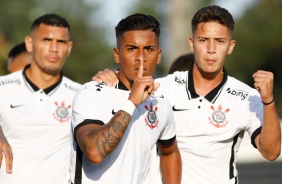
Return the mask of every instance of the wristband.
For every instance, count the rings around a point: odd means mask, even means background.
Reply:
[[[275,101],[273,97],[272,101],[271,101],[267,103],[266,103],[262,101],[263,104],[265,105],[269,105]]]
[[[133,101],[127,100],[126,101],[120,110],[122,110],[128,113],[132,116],[133,113],[136,108],[134,104],[131,102]]]

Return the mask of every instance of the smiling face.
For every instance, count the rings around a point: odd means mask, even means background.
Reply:
[[[118,38],[118,48],[114,48],[114,56],[115,62],[119,64],[119,68],[118,79],[122,82],[128,87],[132,85],[137,76],[138,71],[140,62],[143,63],[143,76],[151,76],[154,72],[156,65],[160,63],[161,59],[161,51],[159,48],[158,39],[155,33],[150,30],[135,30],[131,31],[128,31]]]
[[[32,53],[32,62],[31,67],[44,73],[52,75],[59,75],[67,57],[69,56],[72,47],[72,43],[70,40],[70,34],[67,28],[53,26],[42,24],[40,24],[38,28],[36,28],[32,31],[30,36],[26,36],[25,41],[27,50]]]
[[[198,24],[196,31],[193,32],[193,37],[189,39],[189,44],[191,49],[195,55],[195,61],[194,70],[198,70],[200,73],[215,76],[222,72],[225,59],[227,54],[231,54],[235,45],[235,40],[233,40],[230,32],[227,27],[216,22],[203,22]]]

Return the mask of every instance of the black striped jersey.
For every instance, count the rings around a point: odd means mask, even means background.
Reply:
[[[80,183],[87,184],[97,183],[102,184],[115,183],[119,184],[146,183],[150,183],[150,176],[151,152],[157,141],[170,141],[175,139],[175,124],[172,109],[167,99],[157,93],[155,93],[137,107],[132,115],[131,120],[122,139],[114,151],[110,154],[99,164],[94,164],[89,161],[83,156],[80,160],[82,160],[82,168],[77,167],[72,169],[76,179],[76,184]],[[123,105],[128,98],[130,93],[120,81],[118,87],[108,87],[103,84],[92,81],[84,85],[82,90],[79,91],[75,97],[73,105],[72,124],[75,136],[78,127],[91,123],[98,124],[104,124],[108,123],[115,113],[122,108]],[[74,166],[79,164],[71,164]]]
[[[160,85],[158,91],[164,95],[171,103],[174,114],[176,125],[176,133],[178,146],[181,154],[183,171],[182,176],[182,183],[195,183],[199,184],[216,183],[233,184],[238,182],[236,166],[236,155],[245,131],[251,136],[254,147],[254,140],[260,132],[260,128],[262,124],[263,114],[263,106],[258,91],[232,77],[228,76],[224,69],[224,79],[220,84],[205,96],[199,96],[195,91],[192,73],[188,71],[184,72],[178,72],[156,80]]]
[[[78,89],[81,85],[63,76],[60,81],[46,89],[38,89],[25,75],[24,71],[20,71],[4,76],[0,76],[0,124],[6,137],[12,148],[13,154],[13,174],[6,174],[5,167],[5,159],[3,159],[2,166],[0,170],[0,183],[7,184],[14,184],[18,183],[25,184],[60,184],[67,183],[69,178],[69,174],[70,156],[72,148],[71,113],[73,99]]]

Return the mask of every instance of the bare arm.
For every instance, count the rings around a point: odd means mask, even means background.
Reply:
[[[0,169],[2,166],[2,161],[4,156],[6,160],[6,171],[9,175],[10,174],[12,173],[12,169],[13,159],[12,149],[7,140],[5,136],[1,126],[0,127]]]
[[[262,156],[269,160],[274,160],[280,155],[281,149],[281,130],[279,118],[277,114],[275,106],[275,102],[271,101],[274,99],[273,92],[273,82],[274,78],[273,73],[259,70],[253,75],[255,88],[259,91],[263,102],[265,103],[273,102],[268,105],[264,105],[263,118],[263,123],[261,133],[256,137],[255,141],[256,145]]]
[[[116,148],[124,134],[129,123],[131,118],[130,114],[124,111],[120,110],[113,117],[110,122],[103,126],[90,124],[91,125],[86,125],[79,128],[76,134],[77,142],[87,159],[96,164],[101,163],[104,158],[108,155]]]
[[[175,141],[168,145],[160,144],[162,143],[157,143],[159,151],[160,158],[160,162],[161,170],[163,181],[164,184],[179,184],[181,183],[182,169],[182,163],[180,153],[177,144],[176,140],[173,140]]]

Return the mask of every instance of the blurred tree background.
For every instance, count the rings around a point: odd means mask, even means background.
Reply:
[[[74,42],[73,50],[64,68],[64,74],[68,77],[78,82],[84,83],[92,79],[90,78],[99,71],[108,68],[113,69],[117,67],[112,56],[112,51],[115,41],[114,26],[103,22],[103,17],[113,12],[105,11],[104,14],[99,11],[106,1],[90,0],[50,0],[46,1],[40,0],[26,0],[22,1],[16,0],[0,0],[0,75],[7,74],[6,66],[8,52],[14,45],[24,40],[24,36],[28,34],[32,21],[39,16],[46,13],[56,13],[63,16],[68,20],[71,26],[71,38]],[[275,97],[280,118],[282,115],[282,76],[278,74],[281,66],[282,46],[282,40],[279,34],[282,32],[282,0],[257,0],[247,10],[243,15],[235,19],[236,24],[235,28],[234,37],[236,40],[236,46],[232,54],[227,57],[226,67],[229,74],[253,86],[252,74],[258,69],[262,69],[272,71],[275,76]],[[162,23],[161,45],[163,52],[162,63],[157,69],[156,76],[162,76],[166,74],[172,61],[181,54],[190,52],[187,42],[188,38],[191,34],[190,22],[193,15],[200,7],[213,4],[217,1],[207,0],[198,1],[190,0],[132,0],[128,2],[128,8],[121,10],[125,16],[137,12],[154,15]]]

